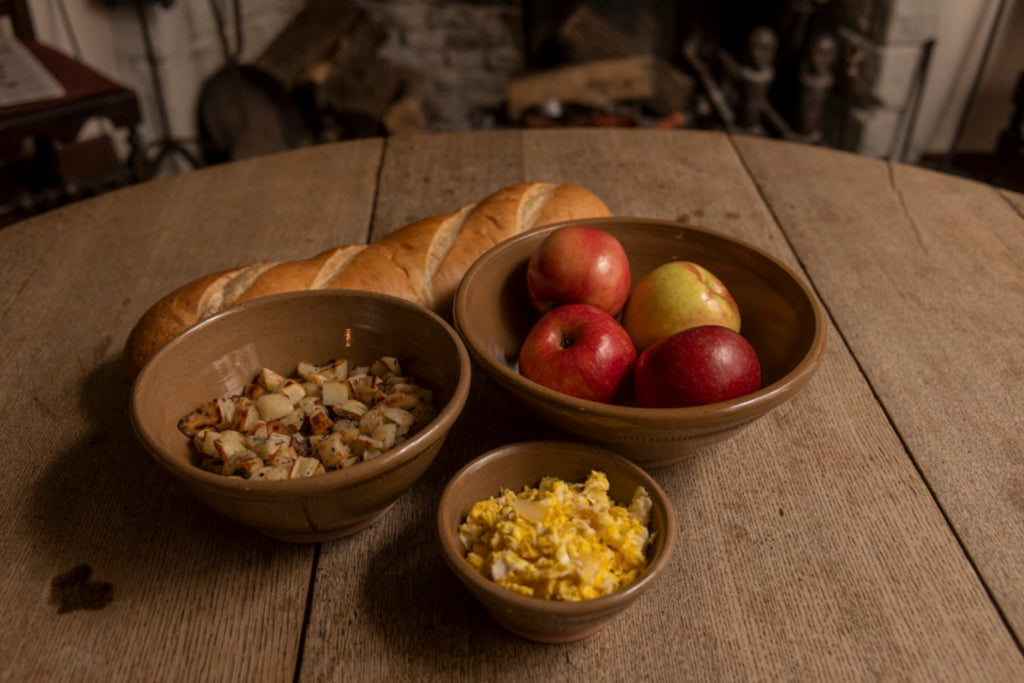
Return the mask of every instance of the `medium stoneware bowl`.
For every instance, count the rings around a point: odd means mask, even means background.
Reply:
[[[468,398],[471,364],[462,342],[450,325],[424,308],[390,296],[343,290],[320,290],[277,295],[248,302],[213,317],[185,331],[156,353],[136,379],[131,395],[131,417],[137,435],[154,458],[201,501],[219,513],[277,539],[299,542],[328,540],[353,533],[373,523],[430,466]],[[404,443],[371,460],[312,477],[279,481],[258,481],[227,477],[207,472],[195,464],[189,441],[176,427],[179,419],[207,400],[238,393],[263,366],[290,375],[301,360],[320,364],[336,358],[348,358],[353,365],[367,364],[383,355],[397,356],[405,371],[434,392],[435,418]]]
[[[539,315],[529,301],[524,277],[529,257],[549,233],[566,224],[558,224],[516,236],[493,247],[476,261],[462,280],[454,304],[454,322],[476,364],[502,389],[536,418],[578,438],[609,448],[649,469],[673,464],[705,450],[794,396],[815,373],[823,358],[826,341],[826,319],[820,304],[808,285],[792,269],[761,249],[710,230],[674,222],[637,218],[610,218],[585,221],[618,237],[628,254],[633,284],[649,271],[668,261],[689,260],[704,266],[721,279],[737,301],[741,316],[741,332],[757,352],[762,371],[762,389],[738,399],[696,407],[653,409],[628,405],[611,405],[573,398],[523,378],[518,372],[518,354],[523,341]]]
[[[650,589],[666,569],[676,546],[677,524],[671,503],[664,492],[646,471],[617,454],[588,444],[556,441],[533,441],[510,444],[491,451],[471,461],[452,477],[442,494],[437,511],[437,526],[442,553],[448,565],[472,595],[476,597],[498,623],[519,636],[538,642],[557,643],[577,641],[593,635]],[[504,487],[519,493],[526,486],[535,487],[544,476],[554,476],[569,482],[584,482],[592,470],[604,471],[610,481],[609,495],[617,504],[629,505],[638,484],[645,488],[652,501],[649,528],[653,535],[647,554],[648,566],[639,579],[623,589],[602,597],[571,602],[550,600],[523,595],[498,585],[475,570],[466,559],[457,531],[475,502],[499,495]]]

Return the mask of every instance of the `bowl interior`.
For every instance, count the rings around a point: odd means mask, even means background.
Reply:
[[[447,560],[460,578],[478,595],[482,591],[518,611],[568,615],[589,612],[606,612],[613,605],[635,598],[666,565],[675,547],[677,524],[670,500],[652,477],[637,465],[610,451],[577,442],[538,441],[512,444],[497,449],[477,458],[465,466],[449,481],[439,503],[437,517],[439,538]],[[458,528],[475,502],[497,495],[505,487],[517,492],[526,486],[536,486],[543,476],[555,476],[570,482],[583,482],[593,469],[603,471],[609,478],[609,494],[616,503],[628,505],[638,485],[644,486],[653,501],[649,528],[655,534],[648,552],[649,568],[639,582],[608,596],[579,602],[556,602],[521,595],[500,587],[478,573],[464,560],[463,549],[458,537]]]
[[[824,328],[815,297],[787,266],[755,247],[703,228],[658,220],[613,218],[587,221],[591,225],[611,233],[623,243],[629,257],[633,284],[660,264],[676,260],[690,260],[704,266],[721,279],[737,301],[741,316],[741,332],[756,350],[762,369],[762,388],[779,381],[805,360]],[[510,369],[517,368],[519,348],[538,317],[526,294],[525,275],[527,260],[543,239],[562,223],[518,236],[492,249],[471,270],[460,289],[456,312],[459,328],[468,343]],[[493,297],[498,296],[501,305],[495,306]]]
[[[435,315],[422,308],[390,296],[341,290],[323,290],[277,295],[248,302],[209,319],[180,334],[157,353],[138,376],[132,394],[132,418],[140,438],[165,466],[191,477],[198,477],[229,486],[250,486],[263,484],[281,491],[294,484],[317,485],[342,477],[364,477],[388,466],[398,456],[436,438],[432,431],[441,419],[441,414],[456,395],[468,393],[468,357],[453,329]],[[354,365],[366,364],[383,355],[395,355],[405,371],[434,392],[434,402],[439,416],[403,445],[358,466],[308,479],[273,482],[249,482],[210,474],[193,465],[189,442],[176,427],[180,418],[204,402],[214,398],[238,393],[263,366],[289,376],[303,360],[318,363],[345,356]]]

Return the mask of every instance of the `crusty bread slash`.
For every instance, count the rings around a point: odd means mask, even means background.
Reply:
[[[173,337],[195,323],[242,302],[278,293],[326,288],[360,289],[395,295],[431,308],[449,318],[454,294],[463,275],[473,262],[489,248],[516,234],[556,222],[608,216],[610,212],[602,200],[584,188],[574,185],[546,183],[524,183],[504,188],[473,205],[465,206],[450,214],[423,219],[402,227],[370,245],[349,245],[330,249],[310,258],[283,262],[265,261],[204,276],[181,287],[159,300],[142,316],[127,339],[123,357],[126,378],[132,382],[149,358]]]

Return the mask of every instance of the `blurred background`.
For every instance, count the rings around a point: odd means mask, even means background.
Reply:
[[[517,127],[610,126],[719,129],[825,145],[870,156],[923,165],[1016,189],[1024,189],[1019,153],[1024,53],[1014,41],[1024,35],[1024,3],[1014,0],[638,0],[426,0],[23,0],[36,41],[84,64],[135,98],[138,121],[90,117],[74,136],[49,145],[49,187],[19,186],[42,138],[4,143],[3,215],[20,216],[120,184],[310,144],[375,135]],[[0,133],[13,134],[2,118],[38,105],[29,99],[0,101]],[[11,62],[0,66],[7,96],[28,82]],[[2,32],[8,47],[24,38],[7,19]],[[111,165],[130,170],[111,182]]]

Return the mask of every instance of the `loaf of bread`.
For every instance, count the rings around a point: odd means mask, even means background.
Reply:
[[[369,245],[351,245],[334,248],[307,259],[286,262],[264,261],[207,275],[182,286],[154,304],[137,323],[127,340],[123,356],[125,374],[130,382],[158,349],[186,328],[236,304],[277,293],[326,288],[366,290],[394,295],[423,305],[448,317],[457,285],[472,263],[488,249],[508,237],[554,222],[609,216],[609,210],[601,199],[576,184],[526,183],[505,188],[472,205],[465,206],[450,214],[428,218],[409,224]]]

